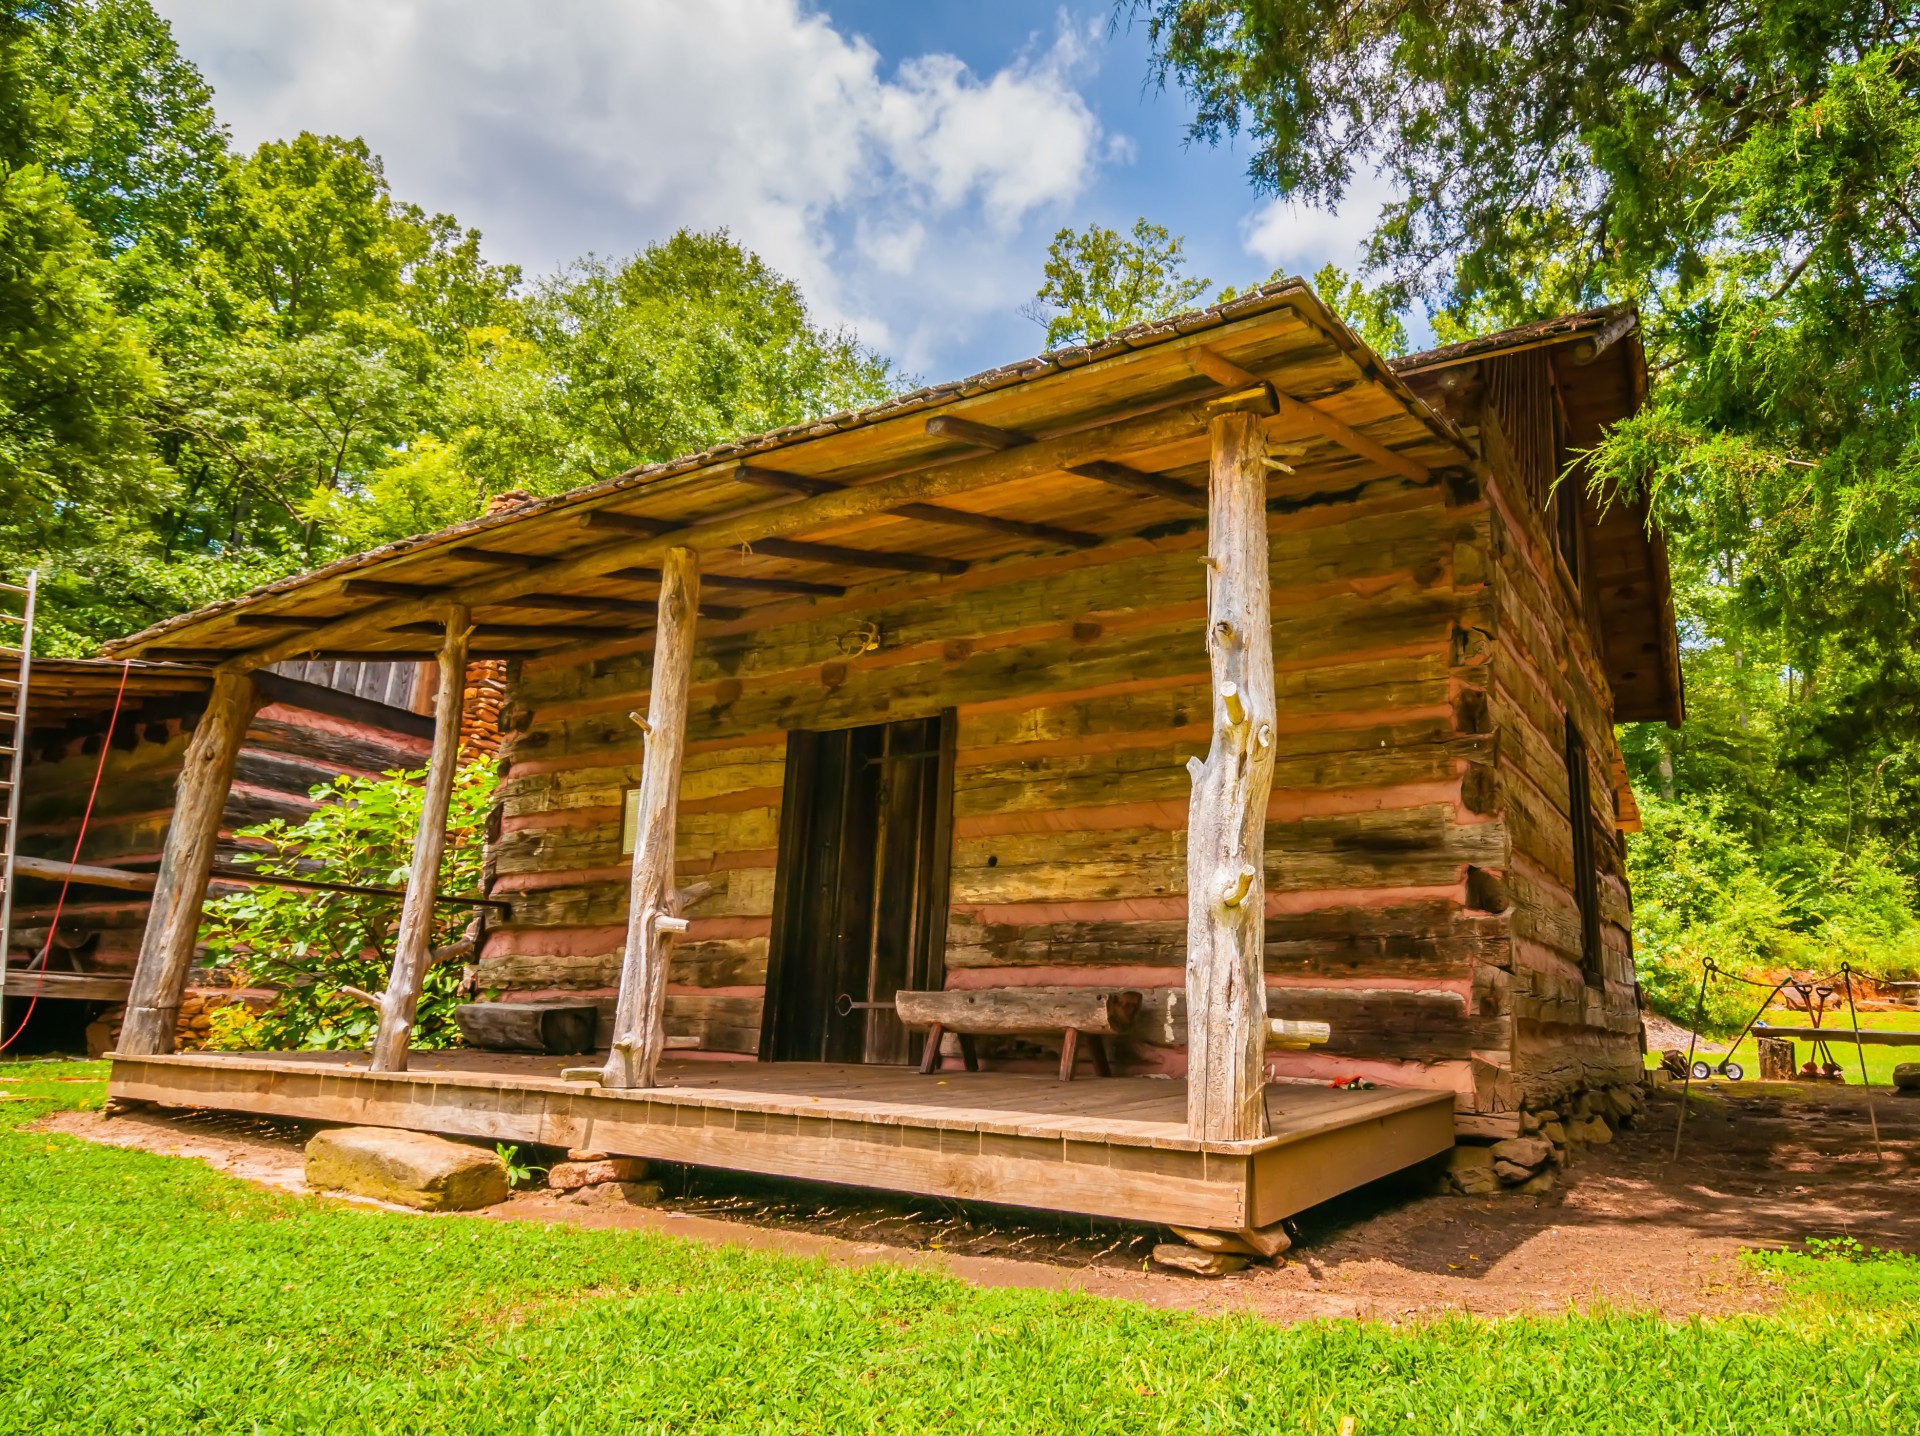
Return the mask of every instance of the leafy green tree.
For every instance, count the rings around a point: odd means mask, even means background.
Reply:
[[[1045,326],[1047,348],[1094,341],[1116,330],[1183,311],[1208,292],[1211,280],[1187,275],[1183,239],[1141,217],[1127,236],[1095,224],[1079,231],[1063,227],[1050,244],[1042,285],[1026,312]]]
[[[148,470],[140,412],[157,387],[157,375],[137,335],[111,305],[109,267],[66,198],[60,181],[37,164],[0,161],[0,507],[0,544],[10,548],[49,542],[86,516],[108,511],[133,498]]]
[[[180,55],[168,27],[144,0],[11,0],[9,9],[42,123],[35,156],[63,182],[70,201],[105,252],[119,255],[144,244],[154,257],[178,263],[223,171],[227,140],[212,107],[212,92],[195,67]]]
[[[590,259],[522,296],[518,269],[489,261],[477,232],[393,196],[379,158],[360,139],[304,133],[231,155],[206,85],[146,0],[15,0],[0,8],[0,467],[0,569],[39,567],[49,586],[45,651],[88,652],[96,641],[348,551],[470,517],[501,489],[551,493],[727,438],[874,402],[897,389],[892,369],[849,334],[816,326],[797,287],[722,234],[682,233],[619,264]]]
[[[1915,643],[1920,501],[1920,11],[1858,0],[1628,0],[1604,7],[1564,0],[1327,3],[1323,0],[1130,0],[1153,40],[1158,72],[1194,98],[1196,138],[1252,137],[1255,181],[1310,203],[1338,202],[1360,166],[1378,165],[1403,195],[1372,234],[1368,254],[1397,300],[1430,304],[1442,340],[1607,300],[1639,302],[1656,385],[1647,405],[1590,457],[1598,497],[1644,492],[1668,536],[1680,593],[1691,720],[1684,732],[1625,735],[1635,783],[1733,828],[1766,876],[1792,894],[1800,930],[1840,931],[1838,914],[1889,872],[1913,909],[1920,665]]]
[[[878,401],[895,391],[890,366],[845,331],[831,332],[814,325],[798,287],[741,247],[725,232],[682,231],[618,264],[589,257],[540,287],[528,307],[530,336],[552,365],[547,395],[567,440],[556,467],[532,486],[544,490],[604,478],[640,463],[664,459],[727,439]]]
[[[1314,274],[1312,282],[1315,292],[1332,307],[1358,336],[1378,353],[1389,356],[1404,355],[1408,349],[1408,333],[1397,294],[1385,288],[1368,286],[1329,262]]]

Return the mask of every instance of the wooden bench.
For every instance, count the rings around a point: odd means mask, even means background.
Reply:
[[[1097,1076],[1111,1076],[1104,1039],[1127,1032],[1141,1007],[1141,992],[1067,987],[1024,987],[952,991],[899,991],[894,999],[895,1014],[908,1029],[927,1028],[919,1072],[927,1075],[941,1070],[941,1039],[949,1030],[957,1036],[967,1071],[979,1070],[973,1039],[983,1035],[1032,1036],[1063,1034],[1058,1080],[1072,1081],[1082,1038]]]
[[[550,1001],[517,1003],[491,1002],[458,1005],[452,1014],[467,1046],[484,1050],[529,1052],[556,1055],[590,1052],[594,1049],[599,1013],[594,1003]]]

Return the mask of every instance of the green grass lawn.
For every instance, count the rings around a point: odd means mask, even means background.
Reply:
[[[940,1275],[880,1265],[854,1269],[637,1233],[402,1215],[262,1192],[194,1163],[21,1130],[42,1113],[101,1101],[99,1065],[0,1066],[0,1430],[27,1432],[761,1432],[1336,1432],[1349,1414],[1360,1432],[1557,1433],[1915,1432],[1920,1417],[1920,1261],[1756,1257],[1786,1288],[1785,1306],[1775,1315],[1673,1323],[1638,1314],[1442,1321],[1404,1330],[1346,1321],[1279,1328],[1250,1319],[1197,1318],[1066,1294],[979,1290]]]
[[[1833,1031],[1829,1043],[1835,1061],[1841,1065],[1848,1083],[1857,1084],[1861,1079],[1860,1053],[1864,1053],[1866,1074],[1873,1088],[1891,1088],[1893,1068],[1898,1064],[1920,1062],[1920,1046],[1854,1046],[1850,1018],[1844,1008],[1837,1012],[1829,1011],[1822,1020],[1822,1028]],[[1920,1011],[1868,1011],[1860,1014],[1861,1031],[1920,1032]],[[1743,1066],[1746,1080],[1757,1079],[1760,1071],[1755,1040],[1747,1036],[1726,1056]],[[1803,1027],[1812,1025],[1806,1014],[1792,1012],[1777,1004],[1766,1014],[1769,1025],[1776,1027]],[[1802,1039],[1794,1039],[1797,1061],[1803,1065],[1812,1058],[1812,1044]],[[1705,1060],[1719,1062],[1722,1054],[1704,1053]],[[1658,1066],[1659,1054],[1650,1053],[1648,1066]],[[1764,996],[1764,988],[1755,997]]]

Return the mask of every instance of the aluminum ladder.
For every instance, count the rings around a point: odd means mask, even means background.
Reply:
[[[25,586],[0,582],[0,594],[20,596],[24,600],[21,614],[0,612],[0,659],[17,659],[17,673],[15,679],[0,678],[0,705],[11,695],[11,706],[0,706],[0,756],[6,760],[4,833],[0,833],[0,1041],[6,1040],[5,997],[15,880],[21,789],[28,732],[27,719],[38,581],[37,571],[29,572]],[[6,631],[17,626],[18,634]]]

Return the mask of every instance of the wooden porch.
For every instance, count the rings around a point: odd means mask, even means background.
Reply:
[[[571,1147],[818,1182],[1228,1231],[1261,1227],[1436,1154],[1453,1145],[1453,1096],[1444,1092],[1270,1084],[1265,1091],[1268,1135],[1251,1141],[1215,1142],[1189,1137],[1184,1081],[1129,1077],[1062,1084],[1049,1076],[1014,1072],[951,1072],[929,1077],[897,1066],[664,1061],[656,1088],[620,1089],[561,1079],[562,1068],[583,1060],[464,1051],[413,1052],[406,1071],[373,1072],[362,1053],[116,1055],[109,1085],[113,1098],[327,1122],[399,1127],[510,1142]]]

